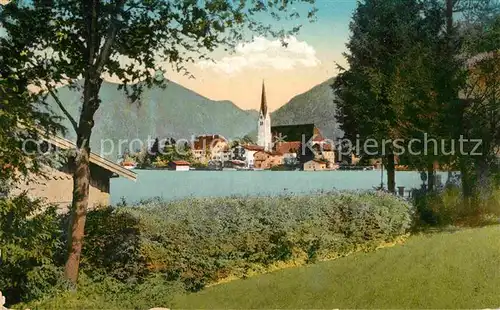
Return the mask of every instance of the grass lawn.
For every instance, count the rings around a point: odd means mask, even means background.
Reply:
[[[382,249],[372,253],[361,253],[337,260],[296,268],[283,270],[247,279],[214,286],[197,293],[177,297],[169,308],[342,308],[500,308],[500,225],[483,228],[421,235],[412,237],[403,245]]]

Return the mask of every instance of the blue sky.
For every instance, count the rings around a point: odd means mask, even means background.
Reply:
[[[218,52],[213,55],[214,60],[218,61],[215,65],[207,62],[202,62],[189,67],[197,79],[193,80],[171,74],[169,78],[212,99],[221,100],[231,100],[237,105],[245,109],[257,109],[259,105],[261,83],[264,78],[266,85],[268,103],[271,110],[275,110],[286,103],[295,96],[308,90],[318,84],[337,74],[336,67],[336,62],[345,65],[345,61],[342,55],[346,50],[345,46],[349,37],[349,24],[357,4],[356,0],[317,0],[315,5],[318,9],[316,22],[310,23],[306,20],[307,10],[311,7],[307,4],[295,5],[295,8],[303,18],[297,21],[282,21],[276,26],[283,26],[288,29],[298,23],[303,25],[293,44],[284,50],[271,39],[262,38],[255,42],[243,46],[233,55]],[[271,17],[265,15],[262,21],[267,22],[272,21]]]

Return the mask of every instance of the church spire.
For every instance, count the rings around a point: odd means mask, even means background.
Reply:
[[[260,104],[260,116],[258,122],[259,126],[258,127],[258,145],[264,147],[264,151],[270,151],[272,147],[271,124],[271,117],[268,113],[264,81],[262,83],[261,106]]]
[[[267,104],[265,90],[264,80],[263,79],[262,85],[262,89],[261,102],[260,111],[261,111],[263,116],[265,117],[267,114]]]

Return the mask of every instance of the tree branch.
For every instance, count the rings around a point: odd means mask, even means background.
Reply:
[[[72,126],[76,133],[78,132],[78,126],[76,121],[75,120],[67,110],[62,103],[58,97],[53,90],[52,87],[49,86],[47,87],[49,92],[56,102],[62,111],[69,120],[71,122]]]
[[[118,24],[117,15],[121,10],[124,5],[125,0],[117,0],[116,8],[112,14],[113,14],[110,19],[110,24],[103,47],[97,59],[94,73],[98,76],[101,74],[105,64],[108,60],[111,53],[111,48],[113,44],[117,34],[119,25]]]

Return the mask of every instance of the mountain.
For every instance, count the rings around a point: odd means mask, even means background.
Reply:
[[[308,91],[298,95],[293,98],[286,104],[271,114],[272,126],[314,123],[316,127],[320,129],[322,134],[325,138],[332,139],[342,137],[343,133],[339,128],[335,117],[336,105],[334,101],[335,97],[331,86],[336,78],[331,78],[326,81],[314,87]]]
[[[107,159],[116,160],[120,154],[128,149],[135,150],[140,149],[141,143],[145,146],[148,139],[172,137],[176,139],[186,139],[190,140],[192,135],[209,134],[220,134],[228,138],[241,137],[248,133],[256,130],[258,114],[253,111],[246,111],[239,108],[230,101],[214,101],[200,95],[176,83],[169,81],[165,89],[154,87],[150,89],[145,88],[139,102],[131,103],[123,91],[117,89],[118,84],[103,81],[100,92],[101,104],[94,117],[95,123],[91,139],[91,145],[92,151],[104,155]],[[73,117],[78,121],[81,102],[81,92],[64,86],[58,89],[59,97]],[[76,134],[65,117],[63,123],[68,130],[66,138],[76,142]],[[48,102],[52,110],[62,116],[62,112],[50,96]],[[118,146],[122,139],[122,147]],[[113,143],[114,149],[110,150]]]

